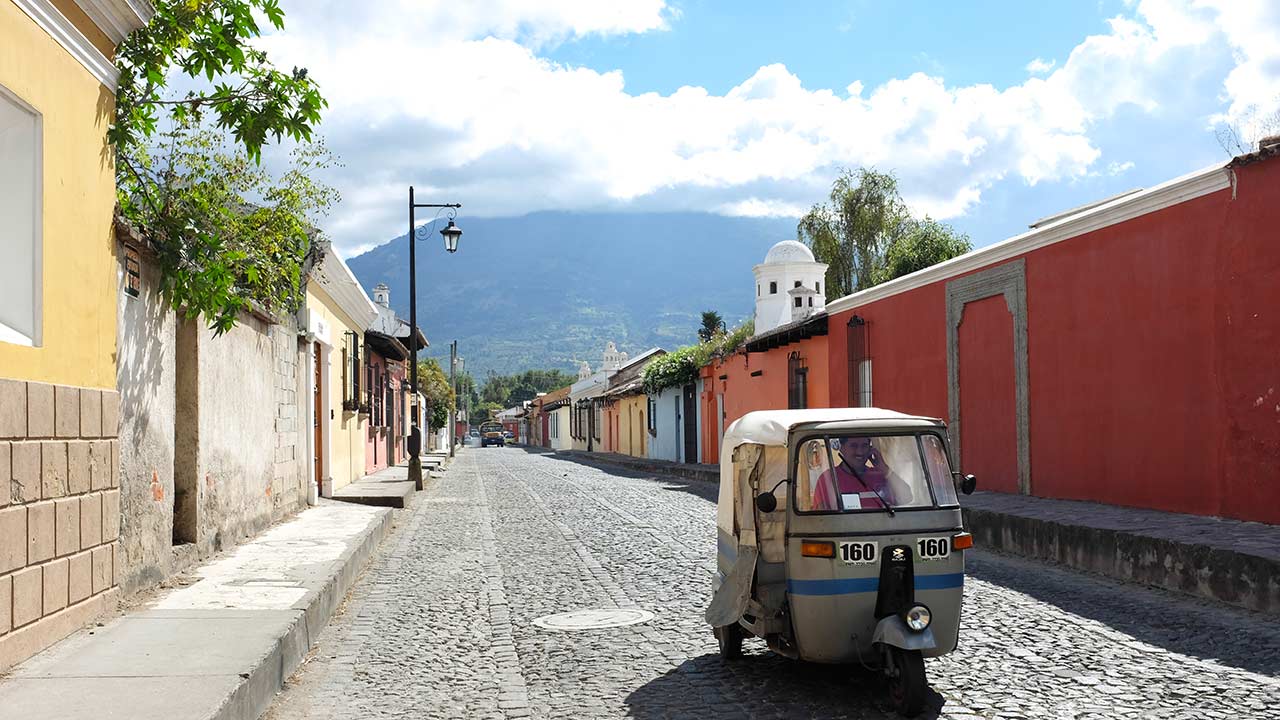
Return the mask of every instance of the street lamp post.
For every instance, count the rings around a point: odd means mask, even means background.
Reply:
[[[422,437],[420,425],[422,419],[418,399],[419,392],[418,377],[416,332],[418,327],[416,319],[417,300],[416,295],[416,236],[418,231],[415,221],[415,209],[420,208],[434,208],[455,210],[461,207],[461,203],[445,204],[415,203],[414,188],[409,186],[409,236],[410,308],[410,325],[411,351],[410,384],[412,391],[412,421],[409,440],[409,479],[414,482],[416,490],[423,490],[423,482],[420,456]],[[450,253],[456,252],[458,241],[463,232],[454,223],[451,215],[447,227],[440,231],[444,238],[446,251]]]
[[[453,340],[450,345],[450,372],[449,377],[451,389],[455,392],[455,397],[454,406],[449,410],[448,418],[449,455],[452,459],[455,455],[456,430],[457,424],[456,375],[456,370],[458,361],[457,352],[457,340]]]

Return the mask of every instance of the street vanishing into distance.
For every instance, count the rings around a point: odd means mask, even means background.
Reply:
[[[419,493],[304,663],[265,717],[271,720],[331,720],[365,718],[889,718],[898,716],[887,706],[881,674],[852,667],[806,664],[770,654],[758,640],[748,640],[741,660],[723,661],[702,614],[710,598],[715,547],[715,486],[707,482],[621,470],[526,448],[462,449],[450,470]],[[981,718],[1147,718],[1169,720],[1275,718],[1280,701],[1280,628],[1259,614],[976,549],[968,553],[959,649],[951,655],[926,661],[932,693],[924,716],[961,720]],[[541,629],[534,620],[572,609],[650,610],[652,620],[627,627],[566,632]]]

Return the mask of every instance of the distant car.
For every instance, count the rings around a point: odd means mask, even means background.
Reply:
[[[478,429],[471,429],[469,433],[469,436],[473,438],[477,438],[481,436]]]
[[[513,433],[510,431],[503,431],[503,437],[506,439],[513,439],[514,437]]]

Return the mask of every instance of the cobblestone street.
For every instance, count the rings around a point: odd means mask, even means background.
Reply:
[[[773,656],[753,639],[739,662],[723,663],[703,617],[714,567],[714,487],[706,483],[606,469],[515,448],[467,448],[448,472],[417,497],[317,646],[266,716],[272,720],[387,717],[450,718],[574,717],[579,718],[892,717],[878,674],[842,667],[807,665]],[[980,551],[970,552],[962,634],[958,652],[925,663],[935,696],[927,718],[1274,718],[1280,716],[1280,635],[1273,618]],[[655,613],[651,621],[630,627],[574,632],[547,631],[532,624],[535,618],[574,609],[635,607]]]

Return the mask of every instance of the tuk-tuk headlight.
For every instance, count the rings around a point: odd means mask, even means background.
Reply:
[[[917,632],[921,632],[927,628],[931,621],[931,612],[925,605],[914,605],[904,614],[904,620],[910,630]]]

